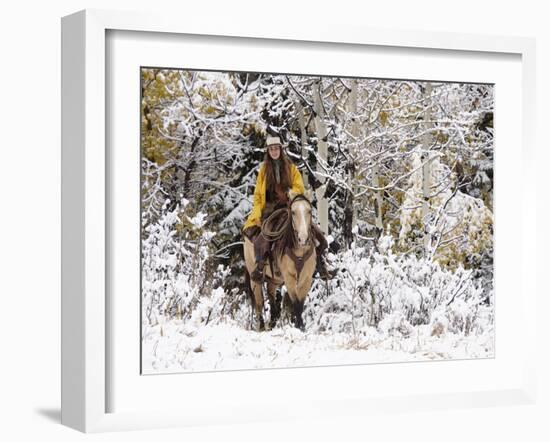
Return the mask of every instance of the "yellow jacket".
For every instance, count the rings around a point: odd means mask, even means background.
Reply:
[[[259,170],[253,197],[253,207],[243,227],[243,230],[253,226],[261,226],[261,218],[262,212],[266,204],[266,190],[267,186],[265,176],[265,164],[262,163]],[[291,163],[290,170],[291,190],[297,194],[303,194],[305,190],[301,174],[296,166]]]

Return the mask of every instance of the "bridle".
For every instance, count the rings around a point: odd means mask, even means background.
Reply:
[[[305,252],[302,256],[297,256],[292,249],[288,247],[285,249],[285,253],[294,263],[296,270],[297,274],[296,279],[299,280],[302,271],[305,263],[311,256],[315,248],[311,239],[312,235],[311,219],[308,228],[308,236],[306,242],[306,246],[309,245],[310,246]],[[305,200],[309,205],[311,210],[311,204],[309,200],[303,195],[297,195],[291,201],[288,208],[290,216],[292,220],[293,237],[294,244],[298,243],[296,230],[294,226],[294,222],[292,218],[291,208],[293,203],[300,200]]]
[[[312,206],[311,203],[307,197],[302,194],[298,194],[291,200],[288,206],[289,216],[292,224],[293,234],[294,238],[293,239],[295,244],[299,243],[298,242],[298,236],[297,231],[294,224],[294,220],[292,216],[292,205],[296,202],[302,200],[307,202],[311,211]],[[311,235],[311,218],[308,228],[308,236],[306,242],[306,244],[310,243]]]
[[[274,242],[282,238],[288,228],[290,222],[291,223],[293,234],[293,240],[295,244],[298,243],[297,232],[294,225],[294,221],[292,217],[292,205],[296,202],[302,200],[306,201],[311,209],[311,203],[308,198],[301,194],[299,194],[294,196],[287,206],[276,210],[264,220],[261,226],[261,233],[264,238],[271,242]],[[276,230],[272,228],[273,221],[277,219],[284,214],[285,218],[280,227]],[[311,221],[308,230],[308,234],[307,243],[309,243],[311,238]]]
[[[261,233],[268,241],[273,242],[279,240],[285,235],[290,223],[292,228],[293,244],[298,244],[298,237],[292,216],[292,205],[298,201],[305,200],[311,208],[311,202],[303,194],[298,194],[288,203],[287,207],[275,210],[262,224],[261,229]],[[306,243],[308,247],[302,256],[298,256],[294,253],[293,248],[286,246],[283,253],[287,255],[294,263],[297,273],[296,278],[299,279],[305,263],[312,255],[315,249],[312,239],[312,227],[310,222],[308,229],[308,235]],[[271,225],[273,221],[280,216],[286,216],[280,228],[276,230],[271,230]]]

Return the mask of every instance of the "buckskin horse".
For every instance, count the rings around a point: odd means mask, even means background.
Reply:
[[[270,328],[273,328],[280,315],[280,306],[276,296],[276,290],[284,284],[292,305],[292,321],[296,327],[303,331],[305,329],[302,314],[305,300],[310,289],[316,265],[316,251],[311,229],[312,211],[309,195],[289,193],[290,201],[286,208],[278,209],[263,222],[261,234],[267,237],[274,243],[264,271],[270,308]],[[250,275],[255,269],[255,258],[253,242],[245,235],[244,239],[245,275],[245,283],[252,300],[253,308],[257,316],[260,330],[265,328],[263,313],[264,302],[262,285],[251,280]],[[270,230],[275,226],[277,231]]]

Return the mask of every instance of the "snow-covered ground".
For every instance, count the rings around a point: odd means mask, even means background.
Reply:
[[[455,359],[490,358],[494,356],[494,333],[466,336],[449,332],[437,333],[431,326],[417,326],[406,336],[396,334],[392,335],[371,327],[356,333],[324,333],[302,332],[290,325],[286,325],[263,332],[247,330],[230,322],[198,328],[186,326],[182,321],[172,320],[160,325],[144,328],[143,341],[143,374],[152,374],[200,371],[316,366]]]
[[[312,203],[316,210],[328,206],[331,224],[326,226],[329,249],[324,259],[335,276],[327,283],[316,278],[308,292],[303,314],[307,332],[299,332],[283,320],[271,332],[249,331],[251,306],[245,288],[241,229],[252,206],[255,178],[260,166],[261,134],[285,128],[290,156],[299,160],[300,173],[312,180],[319,169],[317,132],[305,137],[291,127],[309,113],[296,102],[319,100],[318,83],[313,77],[278,75],[246,75],[230,73],[144,69],[143,119],[152,130],[143,132],[142,187],[142,364],[144,373],[159,373],[453,359],[494,357],[495,296],[493,278],[493,127],[494,87],[490,85],[422,82],[388,80],[324,78],[322,105],[328,112],[314,125],[327,128],[328,155],[323,164],[323,175],[332,190]],[[376,117],[358,129],[355,112],[343,102],[353,97],[353,108],[366,109]],[[312,154],[303,156],[299,151],[300,144]]]

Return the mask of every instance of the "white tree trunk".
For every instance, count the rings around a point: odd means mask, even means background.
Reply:
[[[431,245],[431,233],[429,230],[429,221],[430,213],[429,202],[429,197],[431,193],[431,183],[430,150],[432,141],[432,137],[430,133],[426,131],[422,141],[424,153],[422,155],[422,161],[424,164],[422,170],[423,181],[422,182],[423,201],[422,210],[422,216],[424,227],[424,234],[423,243],[425,255],[429,257]],[[427,109],[424,117],[426,122],[431,120],[431,113],[430,108],[431,104],[431,100],[427,100],[426,103]],[[432,87],[431,83],[426,83],[424,95],[429,98],[432,92]],[[431,124],[425,124],[423,129],[427,131],[431,126]]]
[[[318,143],[318,155],[321,161],[325,163],[327,162],[328,154],[328,149],[326,140],[327,130],[324,121],[324,112],[321,95],[322,91],[321,84],[321,79],[315,84],[314,101],[314,109],[316,114],[315,119],[315,125],[317,133]],[[326,187],[326,181],[323,176],[317,175],[317,178],[321,184],[316,191],[318,206],[317,208],[320,227],[324,234],[328,235],[328,202],[324,195]],[[319,163],[317,165],[317,171],[320,172],[325,173],[325,171]]]
[[[305,125],[305,119],[304,110],[302,105],[298,99],[295,104],[300,129],[301,137],[301,152],[302,158],[307,158],[308,154],[306,146],[307,135]],[[305,188],[309,188],[308,178],[308,174],[303,174],[303,179]]]
[[[348,110],[354,117],[351,130],[351,133],[357,142],[360,136],[360,127],[357,114],[358,87],[357,83],[357,79],[353,79],[351,83],[351,91],[348,104]],[[354,173],[350,171],[348,174],[348,186],[352,191],[352,199],[357,190],[354,187]],[[362,147],[354,143],[350,151],[350,155],[353,161],[357,158],[357,150]],[[357,205],[352,203],[353,205],[352,228],[356,226],[357,222],[357,213],[358,215]]]
[[[375,224],[380,234],[383,228],[382,211],[383,194],[381,190],[375,190]],[[372,171],[373,175],[373,185],[377,188],[381,187],[379,172],[379,166],[377,161],[373,167]]]

